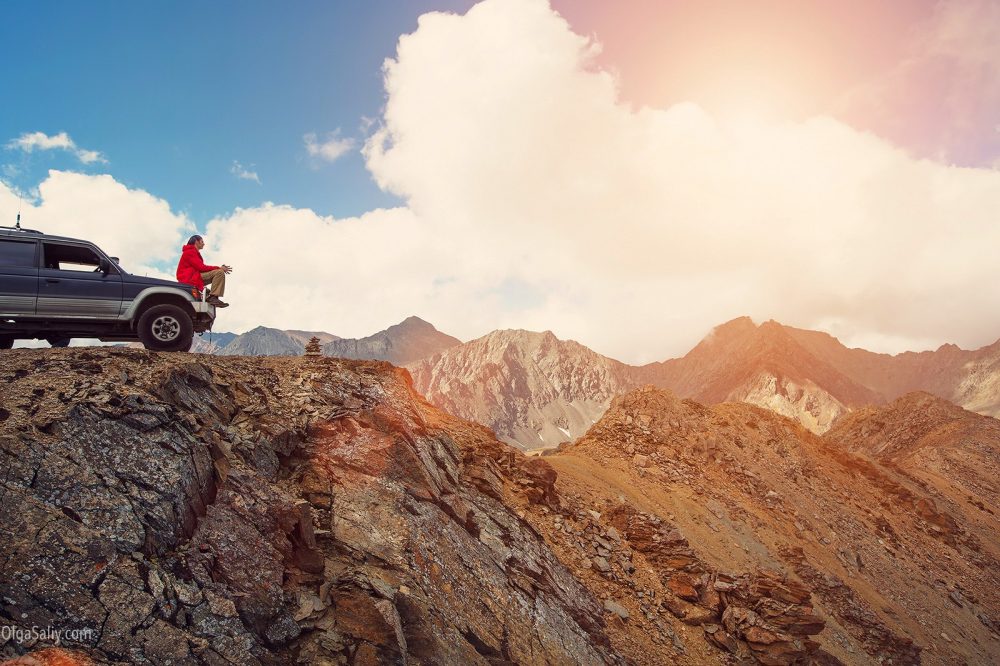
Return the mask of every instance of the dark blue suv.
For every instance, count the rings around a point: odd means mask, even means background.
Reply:
[[[114,259],[88,241],[49,235],[36,231],[0,226],[0,349],[10,349],[16,339],[44,339],[54,346],[66,346],[73,337],[97,338],[104,341],[141,341],[147,349],[166,351],[186,351],[190,349],[194,334],[211,330],[215,316],[215,307],[201,300],[192,286],[176,282],[132,275],[123,270]]]

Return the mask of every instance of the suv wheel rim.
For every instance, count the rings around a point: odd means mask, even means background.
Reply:
[[[180,322],[175,317],[168,315],[164,315],[156,318],[152,323],[151,330],[154,337],[161,342],[170,342],[174,340],[179,336],[181,328]]]

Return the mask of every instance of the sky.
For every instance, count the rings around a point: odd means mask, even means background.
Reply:
[[[626,362],[646,362],[681,355],[717,324],[742,315],[831,332],[847,344],[892,353],[954,343],[973,349],[1000,338],[1000,288],[993,248],[1000,246],[1000,5],[996,0],[807,3],[542,0],[374,0],[365,2],[7,3],[0,29],[0,91],[0,224],[12,224],[19,207],[25,226],[94,240],[135,272],[169,277],[188,234],[206,235],[205,260],[235,266],[218,330],[240,331],[259,325],[325,331],[346,337],[366,336],[414,313],[466,341],[498,328],[547,329]]]

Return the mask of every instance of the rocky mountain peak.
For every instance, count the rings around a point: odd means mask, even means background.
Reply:
[[[559,344],[565,342],[558,339],[552,331],[539,332],[520,329],[499,329],[491,332],[473,342],[477,342],[490,349],[501,349],[513,347],[525,351],[533,351],[546,345]]]
[[[537,332],[515,329],[496,331],[408,366],[418,391],[439,407],[491,427],[505,441],[526,448],[550,447],[582,435],[606,408],[612,398],[630,387],[627,365],[602,356],[575,342],[559,340],[551,331]]]
[[[791,339],[788,334],[786,327],[775,320],[769,319],[761,324],[757,329],[757,332],[763,336],[771,338]]]
[[[689,364],[697,364],[705,369],[709,367],[721,368],[742,362],[758,362],[770,360],[787,366],[794,365],[797,359],[801,359],[809,355],[786,327],[774,320],[768,320],[758,326],[748,317],[742,317],[717,327],[684,357]]]
[[[696,356],[725,349],[746,339],[756,333],[758,327],[749,316],[743,316],[724,323],[712,329],[688,354]]]
[[[648,385],[630,391],[623,395],[615,398],[611,404],[608,413],[623,413],[635,416],[640,415],[652,416],[661,415],[669,415],[683,408],[683,402],[675,393],[668,389],[663,389]]]
[[[324,345],[325,355],[352,359],[373,360],[386,360],[396,365],[405,365],[434,355],[445,349],[461,344],[460,340],[437,330],[433,325],[415,316],[410,316],[401,322],[367,337],[356,339],[339,339]]]
[[[798,420],[816,432],[823,432],[852,406],[880,401],[878,394],[841,372],[835,364],[815,354],[788,328],[771,319],[756,327],[749,318],[740,318],[717,328],[682,359],[648,367],[641,375],[646,382],[665,387],[704,403],[740,401],[762,406]]]
[[[928,411],[956,416],[968,414],[964,409],[926,391],[913,391],[897,398],[884,407],[883,410],[889,410],[898,412],[903,416],[909,416],[918,411],[924,412]]]
[[[258,326],[242,334],[237,336],[216,353],[223,355],[271,356],[298,355],[302,353],[308,337],[303,338],[305,332],[298,332],[298,335],[293,335],[286,331],[264,326]]]
[[[728,337],[733,337],[753,332],[758,328],[757,324],[748,316],[741,316],[728,321],[715,327],[711,333],[717,336]]]
[[[432,324],[415,315],[409,316],[399,323],[388,327],[387,331],[404,331],[427,330],[437,330]]]

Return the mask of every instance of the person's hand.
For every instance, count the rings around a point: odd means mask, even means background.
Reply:
[[[232,269],[232,267],[227,265],[224,265],[221,267],[223,271],[227,274],[231,273]]]

